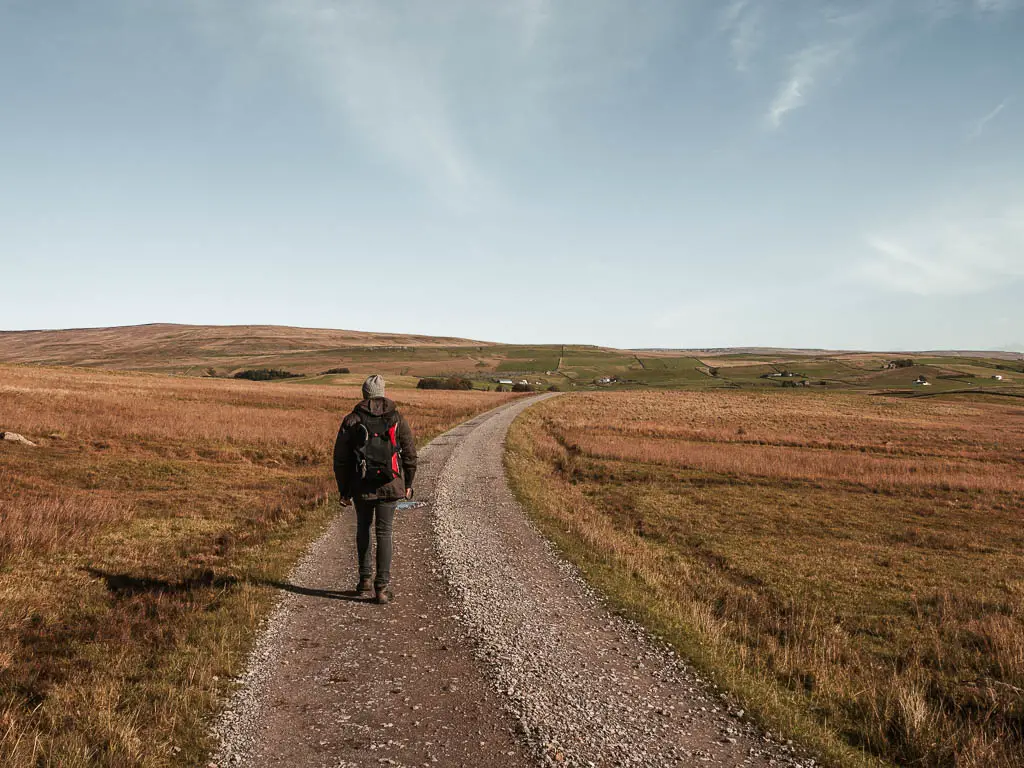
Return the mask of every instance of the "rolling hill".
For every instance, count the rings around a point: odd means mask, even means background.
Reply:
[[[342,353],[357,349],[385,351],[391,349],[415,350],[420,353],[441,347],[462,349],[481,346],[481,342],[456,338],[258,325],[216,326],[166,324],[148,324],[121,327],[0,332],[0,359],[4,362],[177,372],[212,367],[222,372],[257,366],[290,367],[302,371],[317,369],[320,364],[335,362]]]
[[[964,390],[1007,393],[1024,391],[1024,356],[1011,353],[934,351],[911,353],[852,352],[774,348],[674,350],[626,350],[584,345],[511,345],[460,338],[271,326],[205,326],[155,324],[106,328],[0,332],[0,363],[87,367],[202,376],[230,376],[244,369],[278,368],[302,375],[290,381],[352,385],[369,372],[385,373],[394,386],[413,386],[423,376],[462,376],[493,387],[501,380],[525,380],[536,386],[557,386],[564,389],[598,387],[654,387],[682,389],[813,387],[834,390],[902,391],[925,394]],[[348,368],[349,374],[325,373]],[[893,368],[895,359],[906,365]]]

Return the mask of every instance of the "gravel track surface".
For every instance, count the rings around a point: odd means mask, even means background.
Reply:
[[[256,644],[248,671],[215,729],[222,746],[211,765],[351,767],[389,765],[491,766],[564,765],[580,766],[745,765],[813,766],[813,760],[795,757],[791,747],[768,740],[710,686],[634,624],[610,614],[572,566],[563,561],[531,525],[508,489],[503,468],[504,437],[513,418],[543,396],[513,403],[479,416],[438,438],[422,451],[417,495],[434,503],[396,519],[393,579],[397,602],[385,607],[355,599],[354,514],[345,510],[307,553],[284,588],[284,597]]]
[[[529,522],[505,482],[503,463],[504,437],[511,422],[529,403],[518,403],[501,410],[462,439],[443,468],[435,490],[434,525],[444,572],[493,686],[503,695],[533,753],[543,764],[593,766],[660,766],[702,764],[720,766],[765,765],[812,766],[815,761],[796,757],[791,746],[774,743],[745,721],[735,707],[636,625],[608,612],[574,567],[562,560]]]

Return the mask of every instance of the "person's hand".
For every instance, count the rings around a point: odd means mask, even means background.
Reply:
[[[341,506],[344,507],[350,506],[352,502],[352,499],[348,497],[342,496],[340,499]]]
[[[406,488],[405,494],[405,498],[410,501],[413,497],[413,490],[410,486],[409,488]]]

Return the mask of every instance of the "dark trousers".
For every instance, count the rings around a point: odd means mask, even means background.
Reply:
[[[374,575],[370,549],[370,528],[374,524],[376,537],[376,574],[374,582],[376,589],[390,584],[390,573],[393,550],[393,524],[397,501],[362,500],[356,499],[355,504],[357,515],[357,544],[360,578],[369,577]]]

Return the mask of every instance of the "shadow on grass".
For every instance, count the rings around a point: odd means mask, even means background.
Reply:
[[[176,580],[137,576],[126,573],[113,573],[90,567],[81,569],[94,577],[104,581],[109,592],[118,597],[128,597],[146,594],[160,593],[167,594],[180,594],[205,589],[224,589],[238,584],[240,580],[232,576],[217,576],[212,570],[208,569],[187,577]]]
[[[113,573],[91,567],[86,567],[81,570],[96,578],[103,580],[109,592],[116,597],[131,597],[149,594],[181,594],[208,589],[222,590],[244,583],[277,589],[295,594],[326,599],[361,602],[365,602],[365,598],[360,598],[355,590],[336,590],[311,588],[287,582],[262,579],[242,579],[232,576],[217,576],[213,571],[208,569],[192,576],[176,580],[137,576],[126,573]]]

